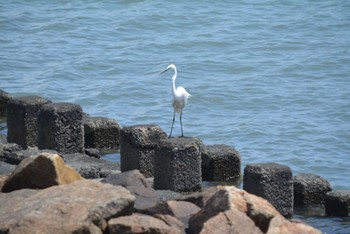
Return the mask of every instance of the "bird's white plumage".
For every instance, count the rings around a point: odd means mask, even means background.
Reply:
[[[178,113],[182,112],[181,111],[186,105],[188,101],[188,99],[191,95],[182,87],[178,87],[175,91],[173,95],[173,106],[174,110]]]
[[[172,103],[174,110],[173,122],[172,124],[171,131],[169,135],[170,138],[171,136],[171,135],[175,119],[175,113],[180,113],[180,120],[182,135],[183,137],[182,120],[182,113],[183,109],[186,105],[188,101],[188,99],[191,95],[184,89],[186,88],[179,86],[181,87],[176,88],[176,84],[175,83],[177,76],[177,70],[175,65],[174,64],[170,64],[164,72],[161,73],[163,73],[169,70],[169,69],[173,69],[174,70],[174,74],[172,78],[172,89],[173,99]]]

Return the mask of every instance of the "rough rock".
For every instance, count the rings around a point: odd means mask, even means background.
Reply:
[[[59,185],[71,183],[77,180],[81,180],[82,178],[74,169],[69,166],[65,164],[61,157],[58,154],[42,153],[36,157],[31,157],[26,159],[21,162],[15,170],[7,179],[4,184],[2,188],[2,192],[10,192],[16,190],[27,188],[34,189],[41,189],[56,185]]]
[[[264,199],[233,187],[224,186],[222,187],[218,187],[218,191],[210,198],[202,209],[196,214],[191,217],[189,221],[189,233],[267,233],[271,227],[271,231],[275,230],[279,227],[282,231],[285,226],[290,230],[305,230],[297,227],[300,224],[294,224],[283,217],[270,203]],[[315,229],[306,225],[311,232],[309,233],[320,233]],[[272,226],[270,221],[274,219],[279,220]],[[295,232],[299,234],[303,232]]]
[[[168,201],[159,203],[155,206],[142,211],[142,213],[143,213],[154,216],[157,215],[169,215],[175,217],[179,220],[184,224],[186,229],[188,226],[188,222],[191,216],[195,214],[200,211],[200,208],[192,203],[183,201],[176,201],[170,200]]]
[[[199,233],[204,234],[235,233],[246,234],[244,233],[255,234],[262,234],[261,230],[255,226],[254,222],[244,213],[238,210],[232,209],[234,210],[229,210],[224,212],[220,212],[216,215],[205,222]],[[193,232],[196,233],[198,232]]]
[[[135,213],[130,216],[126,216],[112,219],[108,221],[108,233],[113,234],[120,234],[118,233],[129,234],[139,233],[146,234],[179,234],[183,233],[179,227],[170,225],[166,222],[160,218],[150,216],[142,214]]]
[[[85,146],[87,148],[96,148],[101,150],[119,149],[119,135],[121,128],[120,124],[116,120],[103,117],[84,117],[83,122],[84,126]]]
[[[7,104],[7,126],[8,130],[7,139],[9,143],[16,143],[20,145],[25,149],[28,147],[34,147],[38,145],[38,116],[42,107],[46,104],[51,103],[51,101],[47,99],[43,98],[39,96],[25,96],[11,99]]]
[[[19,145],[15,143],[9,143],[3,142],[5,143],[0,143],[0,157],[2,161],[3,159],[3,157],[5,153],[9,152],[13,152],[22,150],[22,147]]]
[[[325,199],[325,206],[326,214],[329,216],[347,217],[350,216],[350,190],[336,190],[327,193]]]
[[[0,192],[4,183],[8,177],[9,176],[5,175],[0,174]]]
[[[218,187],[209,187],[211,188],[206,188],[199,192],[188,194],[186,194],[176,197],[174,200],[191,202],[192,203],[201,208],[203,208],[206,204],[209,199],[218,191]]]
[[[151,187],[150,185],[143,175],[137,170],[134,170],[130,171],[109,175],[100,182],[107,183],[114,185],[119,185],[125,187],[133,186],[144,187]]]
[[[31,149],[12,151],[5,151],[3,154],[3,161],[10,164],[17,165],[26,158],[33,157],[37,156],[42,153],[46,153],[57,154],[57,152],[53,150],[39,150],[35,148],[29,148]]]
[[[182,137],[180,138],[172,138],[162,141],[155,152],[154,165],[154,188],[157,190],[171,190],[177,192],[192,192],[200,190],[202,186],[201,167],[201,152],[202,142],[196,138],[186,138]]]
[[[79,153],[84,152],[84,130],[82,122],[83,114],[82,108],[79,105],[70,103],[50,103],[52,104],[47,104],[42,107],[38,117],[38,149],[52,149],[64,154]]]
[[[224,187],[219,190],[209,199],[204,207],[196,214],[190,218],[189,223],[189,233],[220,233],[222,231],[229,234],[231,229],[233,233],[263,233],[255,226],[254,222],[245,214],[248,212],[248,207],[245,200],[244,195],[245,193],[236,189],[232,187]],[[233,217],[236,217],[239,222],[239,226]],[[221,229],[216,232],[215,228],[219,228]],[[235,230],[237,232],[233,232]]]
[[[124,127],[120,132],[120,144],[121,166],[121,172],[138,169],[145,177],[153,177],[154,173],[154,158],[155,150],[161,142],[167,138],[166,134],[159,126],[155,125],[137,125],[133,126]]]
[[[95,157],[91,157],[85,154],[77,153],[73,154],[63,154],[62,156],[65,162],[79,172],[81,176],[87,179],[91,179],[104,178],[110,174],[116,173],[120,173],[120,168],[118,163],[109,162],[105,160],[96,158]]]
[[[135,202],[134,207],[135,211],[141,211],[147,209],[156,205],[159,201],[157,195],[155,191],[149,184],[144,176],[137,170],[132,170],[134,171],[130,171],[117,174],[113,174],[109,175],[100,182],[104,183],[108,183],[114,185],[119,185],[124,187],[132,193],[135,197]]]
[[[226,181],[236,179],[240,177],[241,173],[241,158],[239,153],[233,148],[227,145],[206,145],[202,150],[201,156],[202,158],[202,179],[206,181]]]
[[[134,198],[126,189],[90,180],[80,180],[70,184],[58,186],[54,186],[43,190],[34,190],[24,189],[8,193],[0,193],[0,202],[1,206],[0,213],[0,233],[34,233],[67,233],[102,233],[106,229],[108,220],[116,217],[128,215],[132,214]]]
[[[312,204],[320,205],[324,205],[324,200],[326,193],[332,190],[329,182],[325,179],[320,176],[314,174],[306,173],[300,173],[294,177],[293,183],[294,183],[294,206],[314,205]]]
[[[160,201],[162,202],[170,200],[175,200],[177,198],[181,197],[182,194],[180,193],[169,190],[156,190],[156,193],[159,200]]]
[[[243,189],[250,193],[254,194],[263,198],[267,200],[284,216],[288,218],[292,217],[293,213],[294,199],[292,170],[287,166],[282,165],[275,163],[257,163],[255,164],[249,164],[245,167],[244,172],[243,185]]]
[[[173,216],[177,218],[184,223],[187,224],[190,217],[200,211],[200,208],[192,203],[183,201],[168,201],[163,204],[166,204],[169,210]]]
[[[7,112],[7,104],[12,98],[12,96],[8,93],[0,89],[0,117],[2,117],[6,116]]]
[[[303,223],[290,222],[280,216],[275,216],[270,222],[269,228],[267,234],[282,234],[280,233],[287,234],[321,234],[322,232],[314,228]]]
[[[85,148],[85,149],[84,151],[86,155],[97,158],[101,158],[101,155],[99,150],[94,148]]]
[[[11,173],[15,170],[16,166],[14,165],[9,164],[5,162],[0,161],[0,175],[6,175]]]

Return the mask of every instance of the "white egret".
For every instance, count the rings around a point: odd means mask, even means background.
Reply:
[[[171,136],[175,119],[175,115],[176,113],[180,113],[180,121],[182,137],[184,136],[183,132],[182,121],[182,115],[183,109],[186,105],[188,101],[188,99],[191,95],[182,87],[181,86],[176,88],[175,81],[177,77],[177,70],[175,64],[171,64],[167,67],[168,68],[159,74],[162,74],[166,72],[171,69],[175,70],[174,71],[174,74],[172,78],[172,90],[173,98],[172,103],[174,110],[173,119],[171,129],[169,136],[169,139]]]

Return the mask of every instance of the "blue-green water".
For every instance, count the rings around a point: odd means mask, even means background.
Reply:
[[[68,1],[1,1],[0,9],[0,88],[16,96],[34,94],[46,97],[56,102],[63,101],[81,104],[85,112],[95,116],[104,116],[116,119],[124,126],[145,123],[157,124],[169,133],[172,119],[171,94],[171,73],[158,76],[170,63],[175,63],[179,70],[177,84],[185,87],[192,96],[183,116],[185,135],[198,137],[208,144],[220,143],[231,145],[241,152],[243,167],[248,163],[261,162],[276,162],[290,166],[295,174],[302,172],[316,173],[328,179],[335,189],[350,189],[350,1],[333,0],[313,1],[300,0],[286,1],[221,1],[217,4],[210,1]],[[304,219],[328,233],[350,232],[349,220],[310,217]],[[176,121],[174,135],[180,135],[180,128]]]

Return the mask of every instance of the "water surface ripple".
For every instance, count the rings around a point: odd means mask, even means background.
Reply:
[[[241,152],[243,167],[248,163],[261,162],[275,162],[289,165],[295,174],[302,172],[316,173],[328,179],[335,189],[350,189],[350,100],[350,1],[340,0],[309,1],[305,0],[283,1],[224,1],[217,3],[210,1],[191,2],[185,1],[146,1],[141,0],[125,1],[28,1],[18,0],[0,2],[0,72],[1,88],[15,96],[34,94],[46,97],[56,102],[63,101],[79,103],[87,113],[96,116],[104,116],[116,119],[124,126],[142,123],[155,123],[169,132],[172,118],[171,95],[171,74],[158,75],[170,63],[176,63],[179,71],[177,84],[185,87],[192,95],[184,112],[185,135],[201,138],[207,144],[229,144]],[[330,233],[350,232],[349,220],[324,218],[321,227],[317,218],[310,217],[306,220]],[[180,134],[180,127],[176,125],[174,134]],[[1,122],[3,132],[6,128]]]

